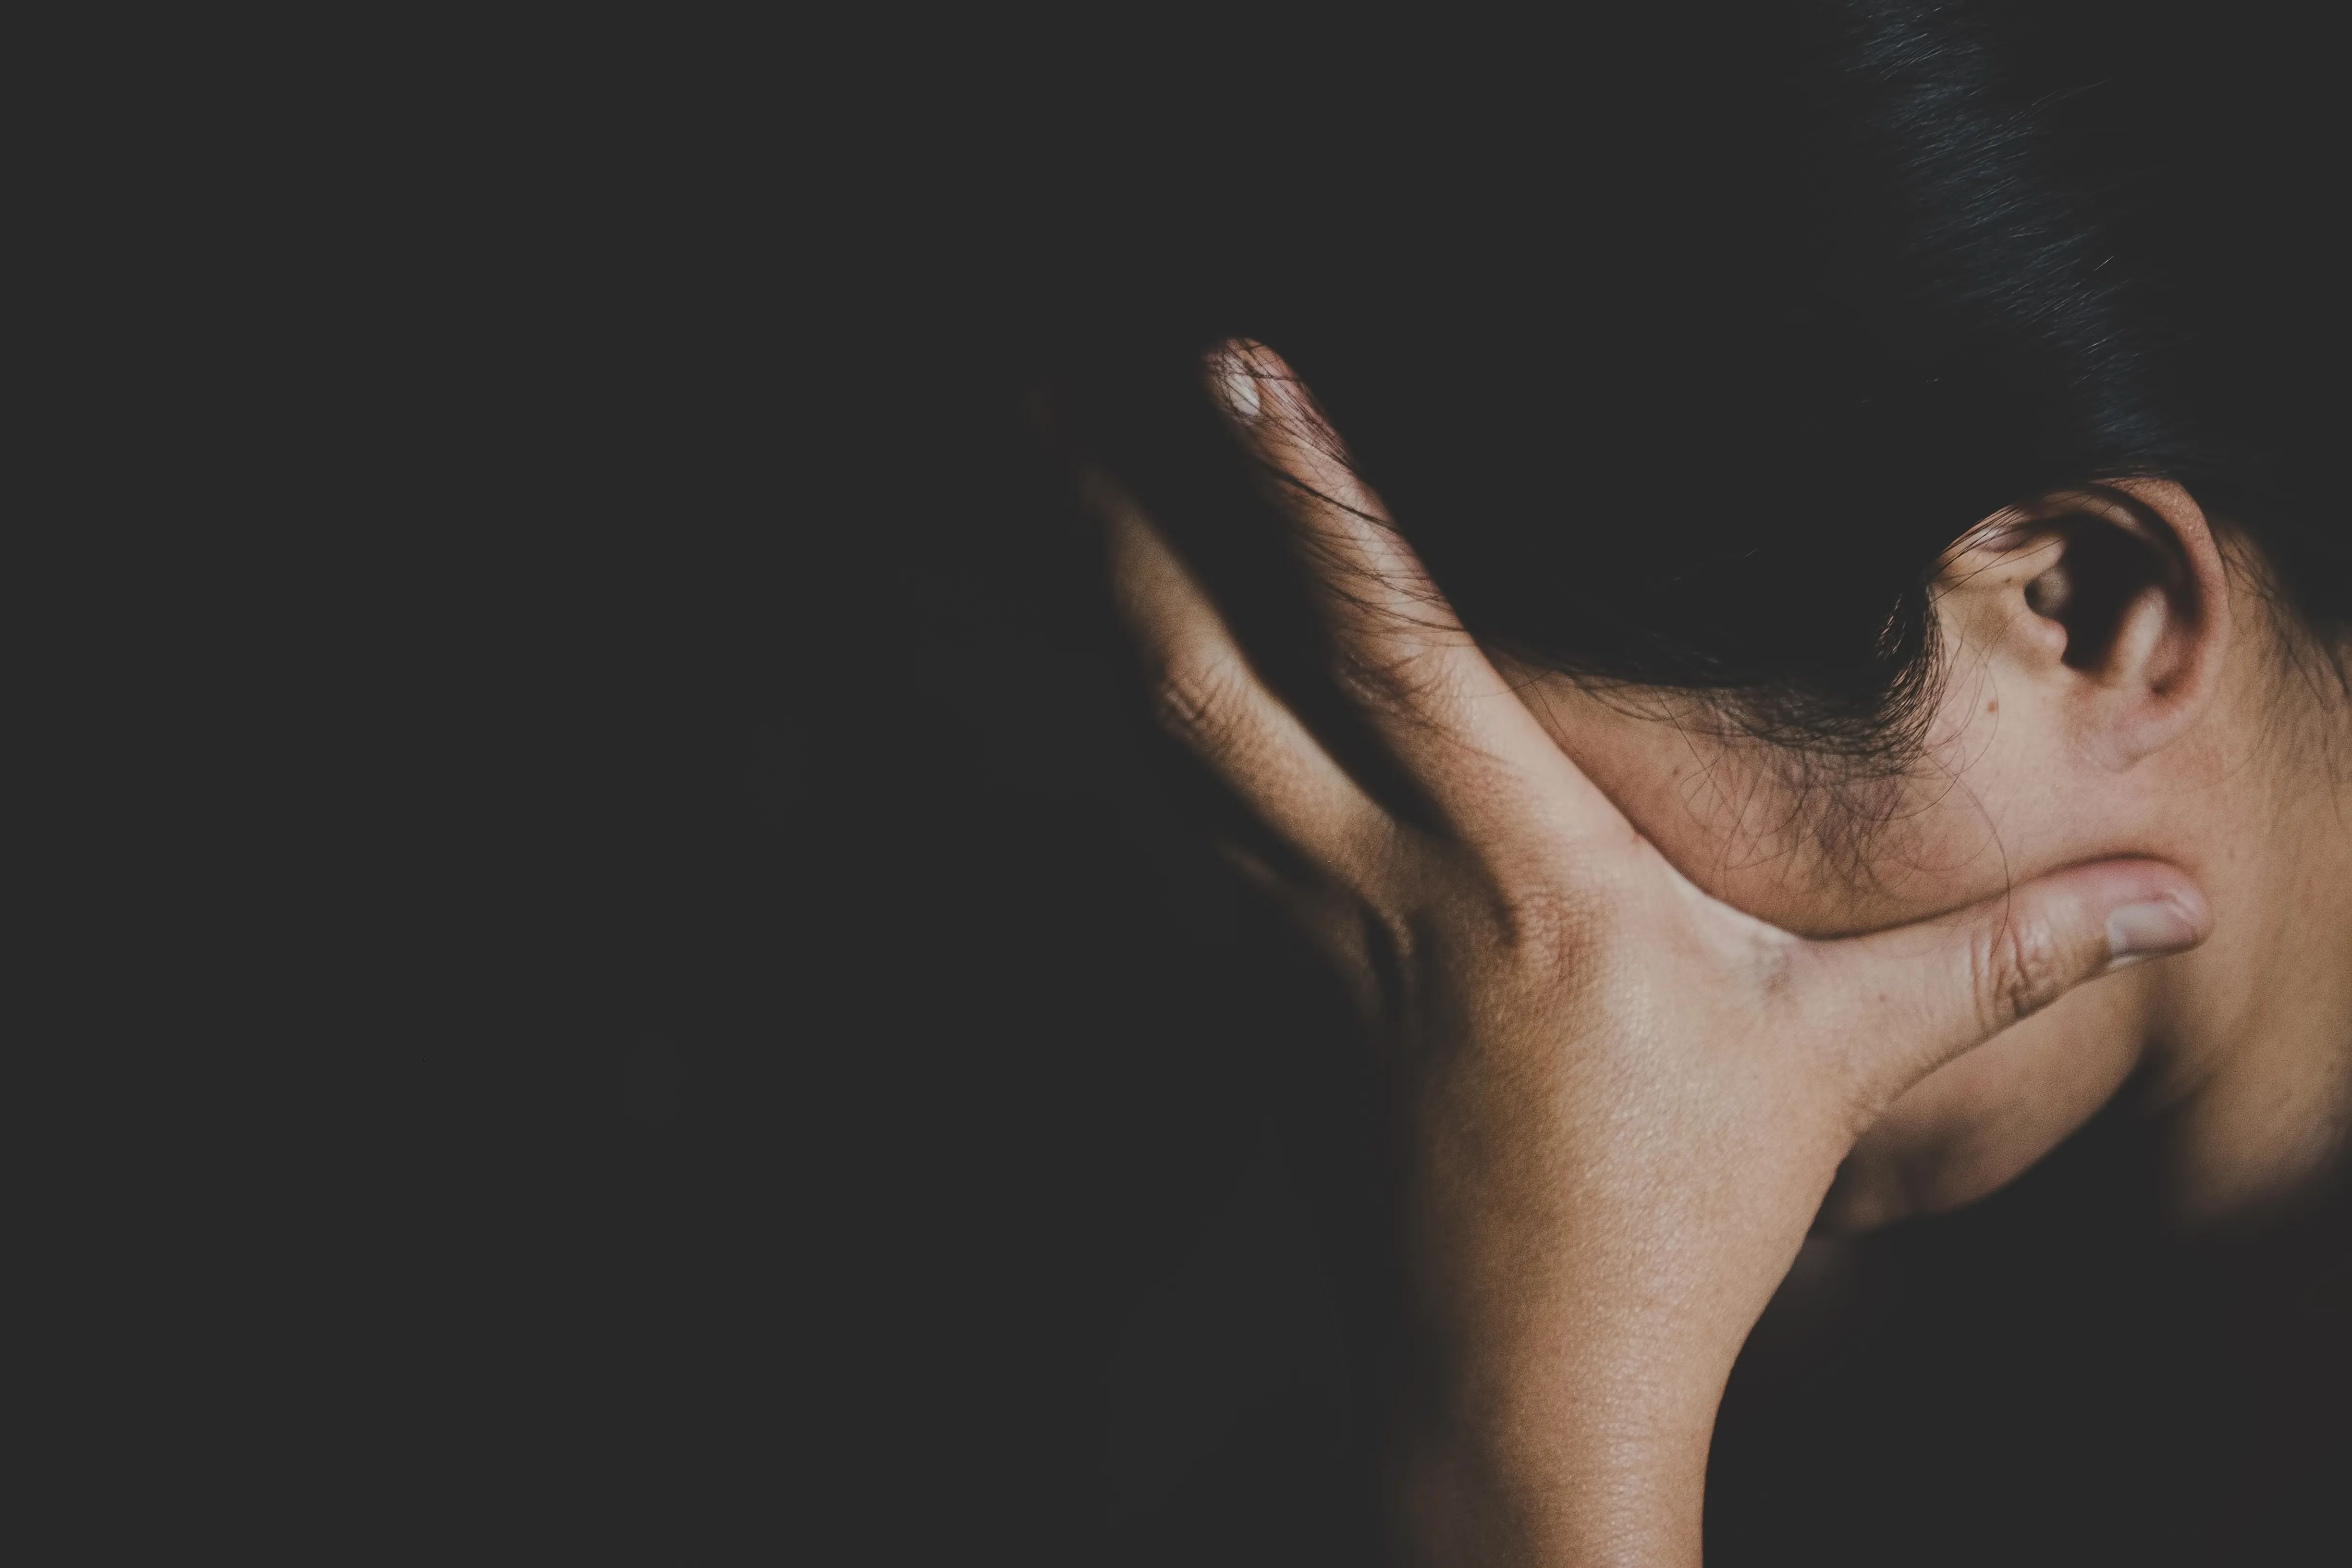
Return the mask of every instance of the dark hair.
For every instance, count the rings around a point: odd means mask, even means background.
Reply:
[[[1175,138],[1147,153],[1114,104],[1068,132],[1118,153],[1076,174],[1092,222],[1048,282],[1075,301],[1065,404],[1179,515],[1232,511],[1196,386],[1199,353],[1224,333],[1261,338],[1297,364],[1474,631],[1528,661],[1615,681],[1702,690],[1748,731],[1856,759],[1899,757],[1934,677],[1927,583],[1938,556],[1972,524],[2004,507],[2122,475],[2171,476],[2259,548],[2304,624],[2332,632],[2352,619],[2352,539],[2329,468],[2345,425],[2341,267],[2329,236],[2341,184],[2328,91],[2298,89],[2298,44],[2234,6],[2189,26],[2116,5],[1748,0],[1664,8],[1517,40],[1483,36],[1446,50],[1424,36],[1360,39],[1348,58],[1275,49],[1199,78]]]

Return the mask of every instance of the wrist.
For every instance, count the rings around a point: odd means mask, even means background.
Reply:
[[[1548,1337],[1558,1353],[1514,1352],[1458,1359],[1447,1386],[1432,1389],[1419,1429],[1408,1434],[1402,1530],[1412,1562],[1434,1564],[1697,1563],[1706,1464],[1717,1408],[1738,1346],[1669,1345],[1665,1336],[1614,1333],[1599,1324]]]
[[[1402,1523],[1408,1561],[1419,1564],[1523,1568],[1638,1564],[1644,1568],[1696,1568],[1700,1559],[1708,1432],[1675,1433],[1588,1423],[1546,1434],[1457,1432],[1431,1436],[1413,1449],[1408,1460]]]

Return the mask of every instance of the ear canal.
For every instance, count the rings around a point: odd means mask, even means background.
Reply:
[[[2073,584],[2063,562],[2031,581],[2024,589],[2027,605],[2037,615],[2049,619],[2060,619],[2073,595]]]
[[[2168,551],[2136,532],[2097,521],[2086,521],[2070,532],[2062,562],[2026,585],[2026,605],[2037,615],[2060,624],[2068,635],[2063,659],[2069,667],[2088,672],[2140,668],[2152,655],[2164,634],[2181,574]]]

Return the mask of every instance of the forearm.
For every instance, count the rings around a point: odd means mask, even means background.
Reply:
[[[1509,1077],[1457,1062],[1465,1070],[1424,1081],[1415,1107],[1404,1218],[1418,1384],[1400,1437],[1410,1466],[1402,1529],[1408,1561],[1433,1565],[1697,1564],[1707,1458],[1717,1409],[1738,1351],[1802,1238],[1807,1188],[1788,1203],[1759,1204],[1736,1183],[1692,1181],[1638,1158],[1644,1149],[1554,1112],[1531,1124],[1528,1110],[1544,1103]]]

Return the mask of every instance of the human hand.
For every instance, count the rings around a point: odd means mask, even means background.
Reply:
[[[1414,1434],[1403,1528],[1436,1561],[1696,1563],[1707,1437],[1731,1361],[1791,1261],[1843,1156],[1899,1093],[1938,1067],[2096,974],[2201,941],[2210,920],[2201,893],[2176,868],[2144,859],[2077,866],[1940,918],[1865,936],[1813,942],[1777,929],[1706,896],[1674,868],[1576,768],[1451,613],[1288,367],[1264,347],[1228,344],[1209,363],[1235,433],[1276,497],[1334,654],[1333,678],[1427,809],[1410,818],[1382,804],[1260,678],[1193,574],[1114,481],[1096,475],[1087,492],[1108,531],[1113,593],[1141,648],[1159,717],[1289,851],[1283,868],[1235,846],[1234,862],[1284,906],[1339,970],[1407,1083],[1408,1237],[1431,1395]]]

